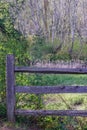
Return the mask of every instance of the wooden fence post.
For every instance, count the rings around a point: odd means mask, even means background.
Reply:
[[[7,60],[6,65],[6,75],[7,85],[6,92],[7,106],[7,113],[8,121],[13,122],[15,121],[15,112],[14,114],[15,106],[15,88],[14,84],[15,86],[14,79],[14,56],[9,54],[8,56],[7,54],[7,57],[6,62]]]

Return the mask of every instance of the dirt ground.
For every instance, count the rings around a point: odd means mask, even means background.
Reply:
[[[0,130],[21,130],[19,129],[10,128],[6,127],[1,127]]]
[[[11,127],[11,128],[3,126],[4,127],[0,127],[0,130],[40,130],[37,128],[32,128],[34,127],[25,129],[19,128],[15,128]]]
[[[27,125],[25,124],[19,124],[15,123],[17,124],[12,124],[8,122],[6,122],[8,121],[2,118],[0,118],[0,130],[43,130],[39,128],[38,127],[36,124],[33,124],[28,126],[28,123]]]
[[[38,127],[34,125],[30,127],[25,128],[27,127],[25,126],[26,127],[22,126],[24,127],[20,126],[17,127],[13,126],[9,127],[6,123],[2,124],[1,122],[0,125],[0,130],[42,130],[40,128],[36,128]]]

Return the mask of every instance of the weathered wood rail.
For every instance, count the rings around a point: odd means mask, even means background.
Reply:
[[[15,83],[15,73],[22,72],[35,73],[52,74],[87,74],[87,68],[68,68],[39,68],[23,67],[19,67],[15,66],[15,60],[13,55],[7,55],[6,70],[7,88],[6,88],[7,106],[7,116],[9,121],[14,122],[15,120],[15,115],[31,115],[38,116],[42,115],[44,116],[48,115],[65,116],[87,116],[87,111],[85,110],[16,110],[15,107],[15,94],[18,93],[22,93],[39,94],[46,94],[53,93],[51,94],[58,93],[87,93],[87,86],[16,86]]]

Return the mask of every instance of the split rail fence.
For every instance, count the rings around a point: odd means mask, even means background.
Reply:
[[[21,67],[15,66],[15,59],[13,55],[7,55],[6,70],[6,74],[7,86],[6,90],[7,106],[7,116],[9,121],[14,122],[15,120],[15,115],[27,115],[40,116],[40,115],[44,116],[48,115],[63,116],[87,116],[87,110],[31,110],[15,109],[15,105],[16,95],[14,94],[18,93],[22,93],[37,94],[47,94],[64,93],[87,93],[87,86],[54,86],[16,86],[15,83],[15,73],[24,72],[31,73],[35,73],[52,74],[87,74],[87,68],[47,68],[29,67]]]

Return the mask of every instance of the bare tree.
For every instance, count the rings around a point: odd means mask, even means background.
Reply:
[[[32,35],[38,35],[40,36],[44,35],[47,39],[52,41],[53,43],[55,39],[58,39],[60,41],[60,45],[57,46],[55,50],[56,53],[60,48],[61,50],[62,45],[67,43],[71,45],[71,47],[69,51],[71,56],[73,52],[73,48],[75,41],[75,39],[78,38],[80,39],[80,44],[82,47],[83,40],[85,44],[87,41],[87,1],[85,0],[20,0],[22,1],[14,0],[6,0],[4,1],[10,2],[10,13],[13,20],[14,26],[17,29],[25,36]]]

